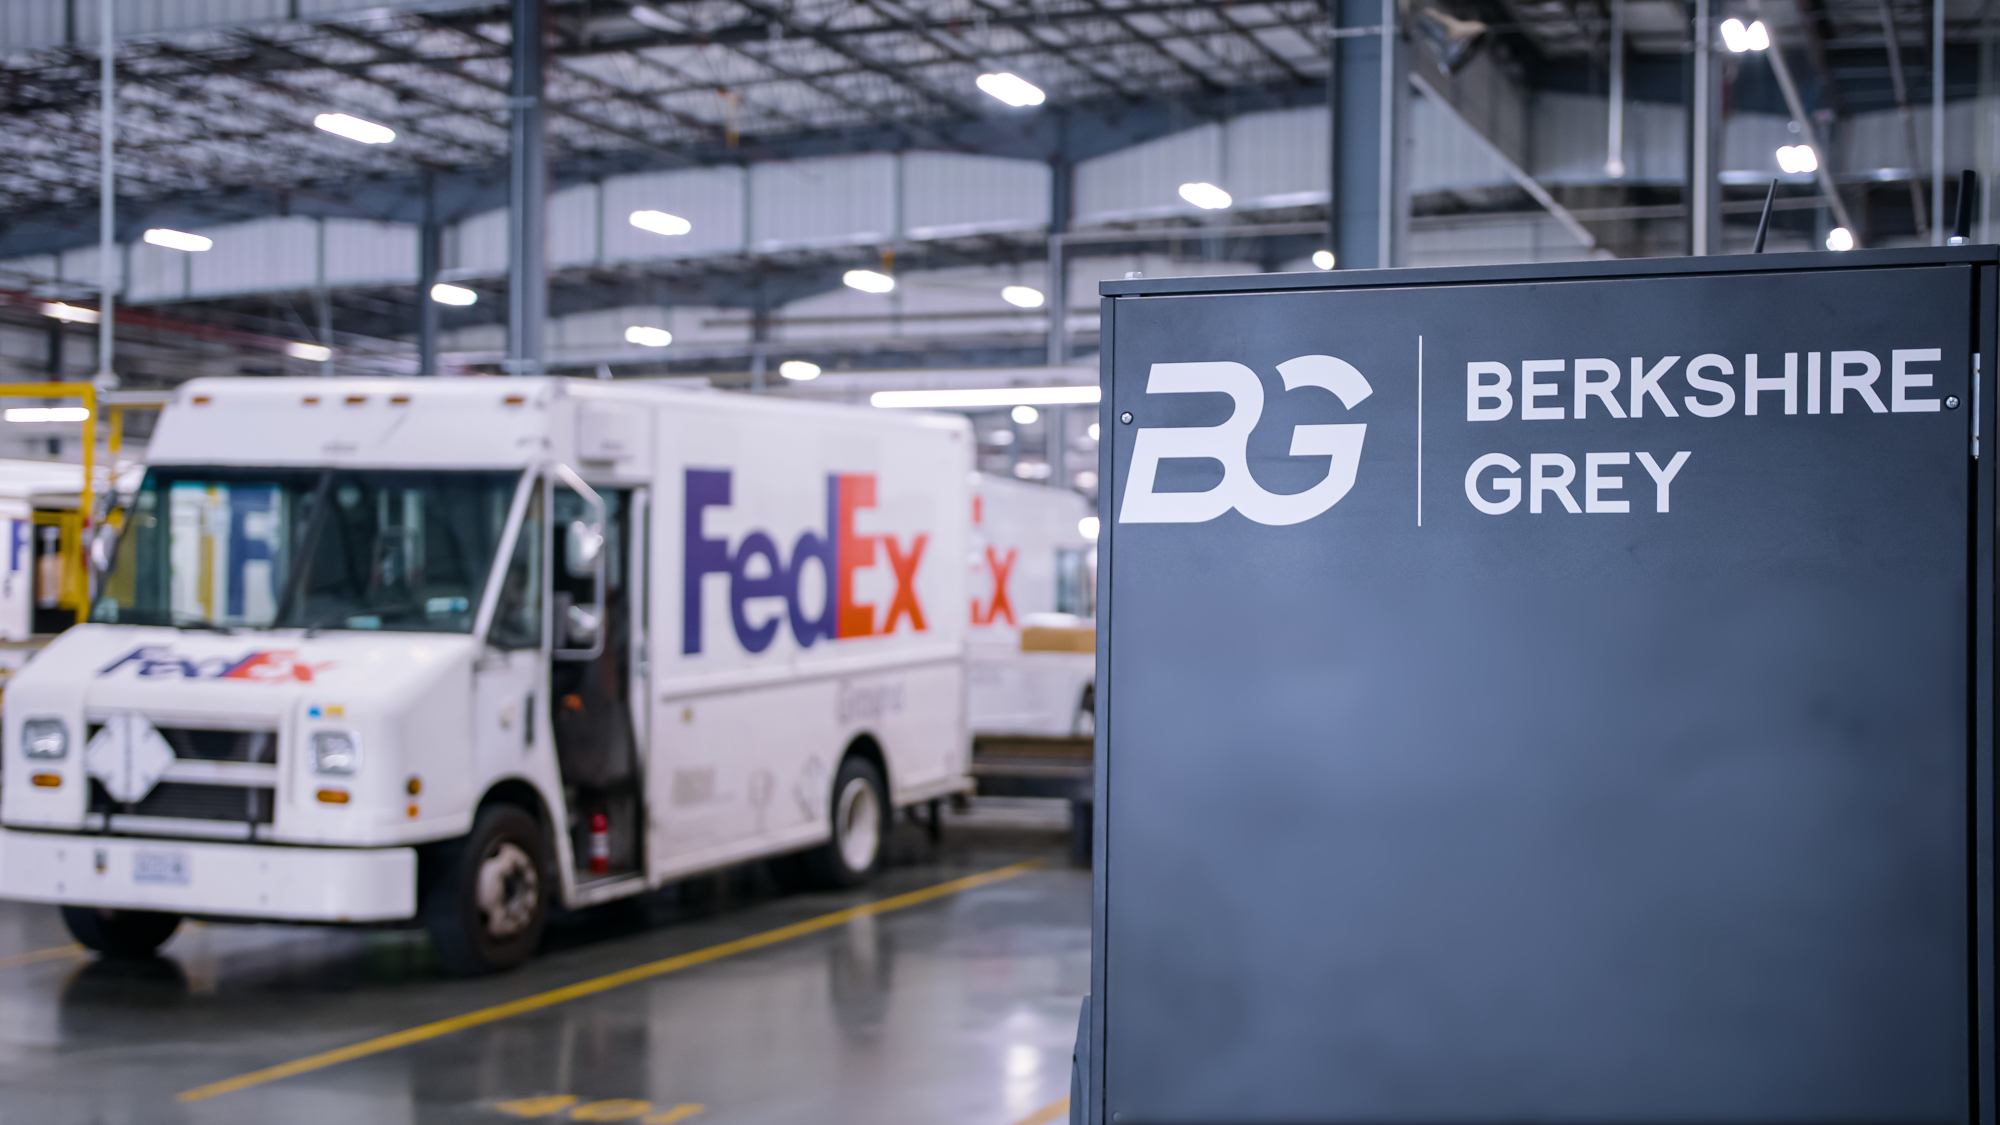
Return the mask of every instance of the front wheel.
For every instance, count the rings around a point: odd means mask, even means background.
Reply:
[[[889,823],[889,808],[884,781],[876,767],[864,758],[852,755],[843,761],[832,786],[831,839],[803,857],[817,884],[835,888],[856,887],[867,881],[880,866]]]
[[[441,966],[452,976],[472,976],[516,967],[532,955],[539,942],[548,915],[548,849],[542,827],[531,814],[513,805],[492,805],[480,813],[470,835],[443,848],[431,858],[436,867],[427,881],[423,906],[424,919]]]
[[[180,915],[161,912],[65,906],[60,909],[64,923],[75,940],[87,948],[111,956],[131,958],[148,958],[173,935],[182,920]]]

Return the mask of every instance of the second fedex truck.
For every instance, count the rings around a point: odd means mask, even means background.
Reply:
[[[165,941],[183,916],[428,926],[445,967],[466,974],[516,965],[534,950],[551,904],[584,907],[746,859],[786,854],[825,883],[855,884],[878,866],[892,810],[968,789],[964,667],[972,435],[965,420],[587,380],[201,379],[185,384],[159,420],[144,477],[87,622],[56,638],[7,688],[0,793],[0,896],[60,904],[77,939],[101,951],[144,952]]]

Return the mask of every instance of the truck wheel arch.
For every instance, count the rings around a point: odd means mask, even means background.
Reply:
[[[838,773],[839,763],[850,757],[859,756],[873,765],[882,779],[885,788],[884,797],[893,809],[894,803],[894,780],[879,742],[872,733],[862,732],[853,737],[849,742],[835,765],[834,772]]]

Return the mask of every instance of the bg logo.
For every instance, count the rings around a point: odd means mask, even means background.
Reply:
[[[1260,418],[1264,403],[1263,385],[1254,371],[1238,362],[1155,363],[1150,370],[1147,393],[1227,393],[1235,402],[1230,419],[1214,427],[1144,428],[1138,432],[1119,523],[1200,523],[1218,518],[1233,508],[1254,522],[1276,526],[1295,524],[1322,514],[1346,495],[1355,481],[1366,424],[1295,425],[1289,452],[1291,456],[1331,456],[1326,477],[1312,487],[1297,494],[1273,494],[1260,487],[1247,466],[1247,440]],[[1372,387],[1358,370],[1338,357],[1308,354],[1277,365],[1287,391],[1310,385],[1331,391],[1350,411],[1371,395]],[[1224,465],[1224,480],[1205,492],[1153,492],[1153,487],[1160,460],[1179,458],[1212,459]]]
[[[913,584],[929,536],[916,534],[906,554],[892,535],[856,535],[853,524],[856,512],[876,505],[876,477],[872,474],[832,474],[827,477],[826,535],[808,529],[795,539],[788,562],[769,533],[758,529],[745,535],[732,553],[727,540],[702,537],[703,512],[710,507],[731,505],[731,471],[690,469],[685,474],[683,654],[701,653],[702,622],[701,583],[706,574],[729,574],[731,619],[737,639],[748,652],[761,653],[773,642],[780,622],[775,618],[753,626],[745,613],[748,598],[780,596],[786,600],[790,628],[799,647],[807,648],[823,637],[830,640],[891,633],[906,615],[913,631],[925,631],[926,623]],[[853,600],[854,571],[876,565],[878,545],[882,547],[894,576],[895,591],[880,629],[875,628],[875,606]],[[800,577],[808,561],[817,559],[828,580],[829,594],[817,618],[807,617],[799,595]],[[762,575],[750,575],[752,559],[763,558]]]

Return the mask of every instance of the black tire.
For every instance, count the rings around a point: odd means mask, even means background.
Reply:
[[[452,976],[473,976],[514,968],[528,959],[538,947],[548,916],[552,879],[546,835],[535,817],[515,805],[495,804],[480,811],[470,835],[441,846],[428,855],[421,912],[440,966]]]
[[[807,882],[816,887],[839,889],[861,886],[881,867],[892,816],[885,785],[879,770],[865,758],[851,755],[844,760],[833,781],[829,808],[832,836],[827,843],[799,855],[798,865]]]
[[[183,919],[179,914],[144,911],[65,906],[60,909],[65,925],[77,942],[90,949],[108,956],[141,959],[154,957],[156,950],[174,934]]]

